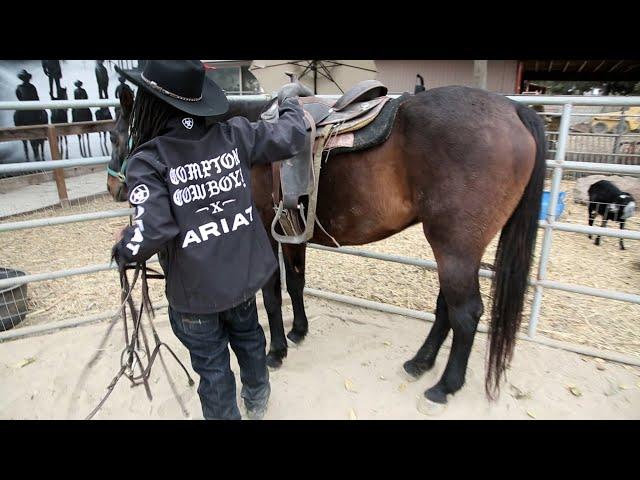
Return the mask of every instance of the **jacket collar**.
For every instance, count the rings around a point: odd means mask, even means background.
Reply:
[[[174,117],[168,120],[160,135],[164,135],[178,138],[191,139],[199,139],[205,132],[205,122],[204,118],[191,116],[185,113],[183,116]]]

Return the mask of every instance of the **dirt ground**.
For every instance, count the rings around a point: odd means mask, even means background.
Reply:
[[[414,319],[350,307],[309,297],[310,334],[300,346],[290,349],[282,369],[271,373],[272,395],[266,419],[563,419],[640,419],[640,369],[607,362],[523,341],[518,342],[513,363],[498,400],[491,404],[484,395],[484,365],[486,336],[478,333],[470,360],[466,384],[439,415],[427,416],[419,412],[416,405],[424,390],[434,384],[442,373],[449,351],[450,339],[445,343],[434,369],[416,382],[409,383],[398,373],[402,363],[413,355],[424,339],[431,324]],[[83,419],[98,403],[118,369],[123,338],[120,324],[113,330],[99,360],[90,368],[85,370],[109,324],[101,323],[3,343],[0,349],[0,419]],[[94,419],[202,419],[196,387],[189,387],[184,374],[170,356],[164,355],[171,382],[159,362],[153,367],[151,383],[153,402],[147,399],[143,387],[130,388],[127,379],[122,379]],[[155,321],[161,338],[172,346],[191,372],[187,351],[173,335],[165,315]],[[292,315],[288,306],[285,310],[285,326],[290,329]],[[239,389],[238,366],[232,353],[232,363]],[[265,311],[259,309],[260,320],[267,333]]]
[[[424,311],[434,311],[438,291],[437,273],[425,269],[347,255],[307,249],[307,286]],[[538,333],[549,338],[640,356],[640,305],[545,289]],[[126,224],[125,217],[43,228],[1,233],[2,251],[0,266],[21,269],[31,274],[107,263],[114,232]],[[619,251],[617,239],[604,237],[599,248],[586,235],[554,232],[547,278],[568,283],[638,294],[640,290],[640,242],[625,239],[627,250]],[[114,310],[119,296],[119,286],[116,273],[112,271],[29,284],[29,300],[31,311],[21,326],[35,325]],[[417,225],[382,241],[359,247],[361,249],[433,260],[433,254],[423,235],[421,226]],[[565,180],[561,189],[567,193],[565,209],[560,221],[586,225],[586,206],[573,203],[574,181]],[[115,209],[127,207],[103,198],[78,203],[63,214]],[[164,300],[163,286],[157,280],[151,283],[152,300]],[[482,278],[480,283],[485,307],[490,306],[490,282]],[[482,260],[493,265],[497,238],[490,245]],[[62,214],[59,210],[12,218],[12,221]],[[526,330],[532,295],[531,289],[527,296],[522,332]],[[628,222],[627,229],[640,230],[640,216]],[[536,251],[537,262],[543,233],[540,229]],[[486,314],[481,321],[486,324]]]

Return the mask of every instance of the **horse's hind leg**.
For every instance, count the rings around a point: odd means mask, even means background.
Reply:
[[[437,354],[449,331],[453,330],[453,340],[447,364],[439,382],[425,392],[426,400],[442,404],[447,403],[447,395],[452,394],[459,390],[464,384],[468,360],[470,355],[478,322],[483,312],[483,306],[480,294],[478,274],[482,255],[492,235],[487,231],[483,236],[463,234],[469,229],[460,229],[458,224],[442,221],[438,215],[433,215],[434,221],[429,227],[425,222],[424,229],[425,235],[433,250],[437,262],[440,287],[436,311],[436,320],[425,342],[416,355],[404,365],[405,371],[415,378],[433,367]],[[477,212],[481,217],[485,212]]]
[[[425,392],[425,397],[430,401],[442,404],[447,402],[447,395],[457,392],[464,385],[467,366],[479,320],[483,312],[483,306],[479,288],[478,273],[481,255],[472,255],[462,250],[458,252],[436,253],[442,295],[446,303],[446,309],[450,327],[453,331],[453,341],[447,364],[444,372],[439,382]],[[435,253],[438,247],[432,245]]]
[[[88,152],[88,156],[91,157],[92,155],[91,151],[90,144],[89,134],[87,132],[86,137],[86,141]]]
[[[451,330],[451,326],[449,322],[447,305],[441,289],[437,299],[435,317],[435,321],[424,343],[412,359],[404,363],[403,367],[405,372],[409,375],[409,381],[414,381],[434,366],[437,355],[441,346]]]
[[[63,136],[62,138],[63,138],[65,145],[65,158],[68,159],[69,157],[68,143],[67,136]]]
[[[294,316],[292,328],[287,336],[292,342],[297,343],[301,342],[305,337],[308,331],[308,321],[305,310],[303,294],[305,283],[305,261],[306,245],[289,245],[283,244],[283,252],[286,274],[286,283],[288,292],[292,302]]]

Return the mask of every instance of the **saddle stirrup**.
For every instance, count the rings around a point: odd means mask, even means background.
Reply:
[[[332,128],[330,127],[325,129],[316,146],[315,152],[311,148],[311,177],[313,182],[313,186],[309,196],[309,204],[305,215],[304,208],[301,202],[296,210],[285,210],[284,202],[282,198],[277,206],[276,214],[272,222],[271,231],[273,238],[280,243],[293,244],[300,244],[305,243],[313,237],[315,224],[315,216],[319,183],[319,178],[323,148],[330,136]],[[300,214],[304,225],[304,231],[301,228],[295,229],[293,218]],[[313,144],[316,136],[315,131],[315,124],[311,121],[311,133],[309,141]],[[282,222],[286,219],[291,227],[292,234],[286,235],[287,229]],[[280,225],[285,234],[279,234],[276,230],[276,225]]]

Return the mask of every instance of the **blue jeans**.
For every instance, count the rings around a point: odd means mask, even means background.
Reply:
[[[242,386],[241,395],[248,410],[260,409],[266,407],[270,393],[269,375],[266,363],[266,343],[263,330],[258,321],[255,297],[226,311],[209,314],[193,314],[178,312],[169,307],[169,318],[174,333],[189,351],[193,368],[200,377],[198,391],[205,419],[218,419],[239,420],[241,416],[237,405],[235,378],[230,366],[229,343],[239,362]]]

